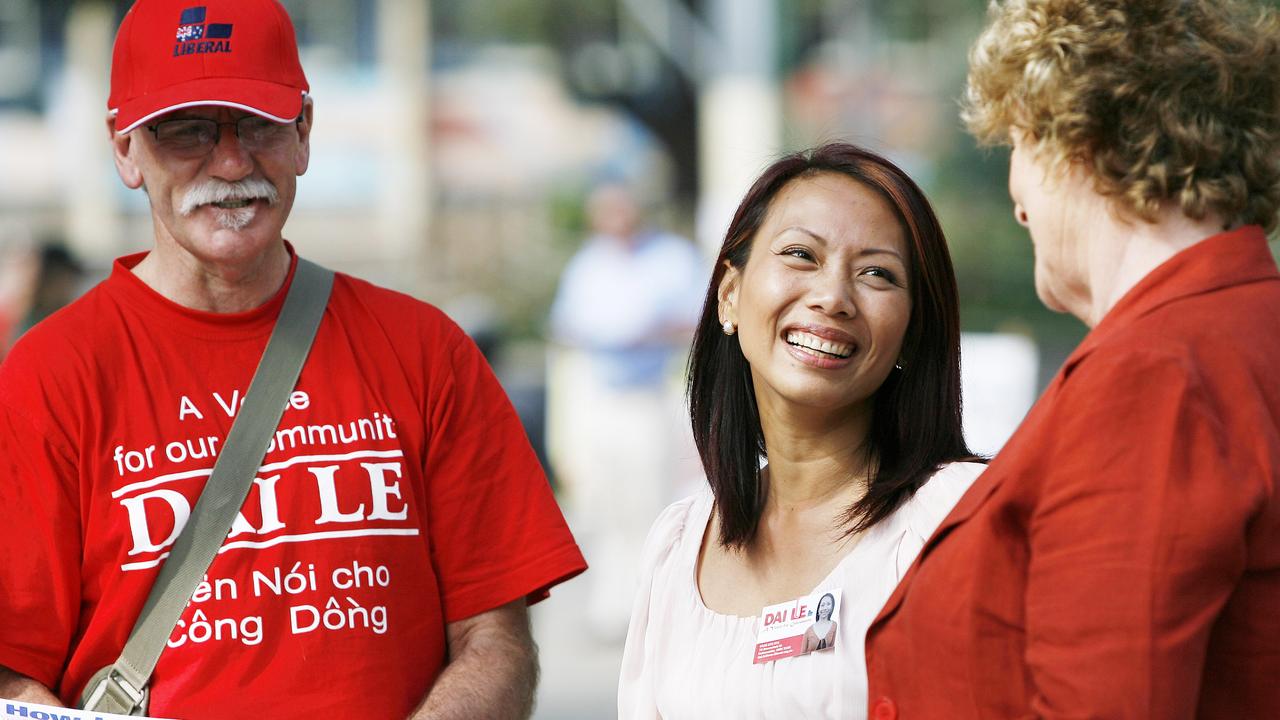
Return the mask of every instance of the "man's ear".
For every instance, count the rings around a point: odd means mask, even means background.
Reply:
[[[116,115],[109,113],[106,119],[106,125],[110,142],[112,146],[115,165],[118,173],[125,185],[131,189],[136,189],[142,186],[144,181],[141,171],[134,158],[137,149],[133,147],[132,138],[132,133],[116,133]]]
[[[309,165],[310,148],[309,141],[314,118],[314,104],[312,98],[308,95],[303,97],[303,105],[301,114],[297,124],[297,129],[299,136],[299,143],[296,151],[295,162],[295,171],[298,176],[304,175]]]
[[[737,310],[736,305],[741,282],[741,271],[727,260],[723,261],[725,271],[721,278],[717,292],[720,323],[730,322],[736,327],[738,323]]]

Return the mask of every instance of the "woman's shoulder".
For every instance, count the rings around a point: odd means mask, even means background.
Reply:
[[[659,514],[650,528],[643,551],[643,568],[646,573],[651,573],[657,567],[671,561],[680,555],[679,549],[687,546],[688,542],[695,542],[700,545],[710,513],[713,497],[709,489],[704,489],[670,505]]]
[[[935,471],[920,489],[927,496],[933,494],[952,494],[961,495],[988,466],[983,462],[963,461],[958,461],[945,464]]]
[[[907,516],[907,522],[912,531],[923,540],[928,538],[987,466],[979,462],[951,462],[940,467],[916,492],[901,509]]]
[[[896,511],[893,522],[887,527],[895,539],[895,553],[896,581],[906,573],[925,543],[977,478],[986,468],[986,464],[975,462],[953,462],[942,466]]]

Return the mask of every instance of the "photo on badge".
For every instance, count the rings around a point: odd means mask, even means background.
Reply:
[[[760,619],[760,630],[757,637],[753,662],[759,664],[830,649],[835,646],[838,624],[841,590],[820,590],[808,596],[763,608]]]

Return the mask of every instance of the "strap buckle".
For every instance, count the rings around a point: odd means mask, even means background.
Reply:
[[[95,710],[123,714],[136,714],[145,708],[148,693],[146,688],[136,688],[113,666],[109,666],[96,682],[89,693],[82,706],[85,710]]]

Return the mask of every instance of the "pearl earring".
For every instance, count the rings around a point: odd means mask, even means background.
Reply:
[[[725,335],[733,335],[735,332],[735,327],[733,323],[729,320],[725,320],[722,324],[722,329]]]

